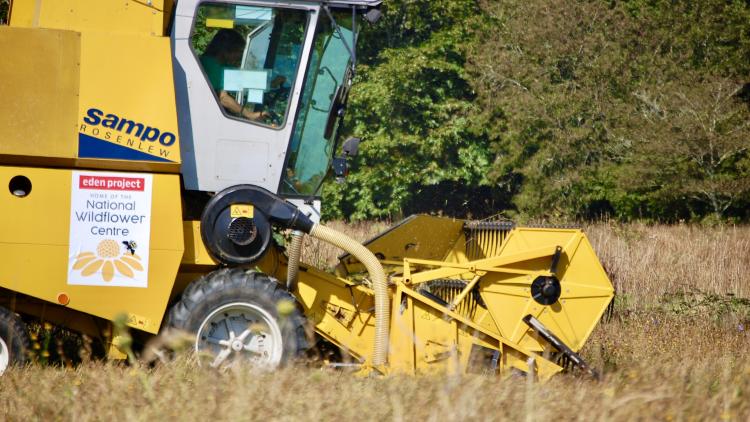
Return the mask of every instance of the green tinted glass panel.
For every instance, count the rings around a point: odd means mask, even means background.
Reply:
[[[344,36],[348,44],[352,46],[352,32],[346,28],[340,27],[341,34],[333,29],[327,16],[323,15],[319,23],[302,96],[288,155],[286,169],[281,188],[282,193],[293,195],[315,195],[328,171],[333,152],[335,133],[326,139],[324,135],[329,113],[338,87],[344,82],[351,56],[340,36]],[[339,22],[346,21],[345,15],[336,18]]]

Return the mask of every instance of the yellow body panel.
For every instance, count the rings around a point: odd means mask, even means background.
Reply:
[[[337,278],[309,267],[303,267],[299,275],[297,290],[293,292],[300,302],[308,319],[318,333],[344,350],[356,359],[362,362],[369,362],[375,331],[373,308],[374,304],[373,291],[363,286],[356,286],[343,279]]]
[[[388,230],[365,243],[370,250],[385,261],[400,260],[404,258],[415,258],[437,260],[443,260],[446,256],[448,251],[454,246],[461,235],[462,220],[449,219],[423,215],[413,215]],[[360,272],[364,270],[362,264],[349,255],[343,257],[337,270],[343,274]],[[424,235],[429,233],[429,237]]]
[[[66,29],[80,31],[99,31],[113,33],[135,33],[160,36],[164,34],[164,0],[131,1],[123,0],[103,0],[99,1],[81,0],[13,0],[13,5],[10,24],[17,27]],[[166,1],[167,11],[171,10],[173,1]]]
[[[7,164],[168,172],[179,172],[180,154],[170,38],[163,36],[164,18],[162,0],[150,2],[63,0],[23,0],[14,2],[10,27],[0,28],[0,51],[4,52],[0,68],[0,97],[13,100],[0,103],[0,162]],[[170,11],[174,2],[168,1],[166,5]]]
[[[5,218],[0,219],[0,254],[3,258],[3,264],[0,268],[0,287],[56,304],[62,292],[69,297],[68,308],[109,319],[123,312],[129,315],[129,325],[144,331],[156,333],[160,326],[183,252],[181,210],[179,206],[180,182],[177,175],[153,175],[150,247],[150,260],[147,288],[131,288],[108,286],[88,286],[67,284],[69,249],[71,193],[71,170],[0,166],[0,180],[5,187],[13,176],[22,175],[28,177],[32,184],[31,194],[22,198],[14,196],[6,189],[0,192],[0,205]]]
[[[58,30],[38,30],[0,26],[0,49],[4,58],[0,62],[0,106],[0,156],[37,156],[49,159],[74,159],[77,155],[77,132],[80,60],[80,33]]]
[[[185,251],[181,262],[183,265],[198,266],[205,266],[214,267],[220,265],[211,256],[202,241],[200,230],[200,221],[183,221],[183,230],[185,242]]]
[[[79,119],[80,142],[90,142],[96,152],[87,156],[92,158],[134,154],[173,164],[172,170],[177,172],[180,157],[170,42],[169,38],[121,34],[82,33],[81,77]],[[123,160],[108,160],[108,168],[121,168],[127,165]]]

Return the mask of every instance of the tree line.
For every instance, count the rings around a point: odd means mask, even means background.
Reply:
[[[387,0],[383,20],[362,33],[363,52],[346,119],[348,132],[365,139],[347,183],[326,185],[324,214],[329,218],[397,217],[414,212],[441,212],[448,215],[482,217],[500,213],[510,217],[561,220],[609,218],[663,221],[748,220],[750,203],[750,2],[735,0],[598,0],[559,2],[547,0]]]
[[[344,133],[364,139],[345,184],[330,182],[324,186],[324,219],[396,218],[416,212],[435,212],[460,217],[480,218],[500,214],[510,217],[555,220],[582,220],[606,217],[658,221],[747,221],[750,217],[750,0],[571,0],[385,0],[381,22],[362,28],[355,85],[349,100]],[[7,18],[8,0],[0,0],[0,24]]]

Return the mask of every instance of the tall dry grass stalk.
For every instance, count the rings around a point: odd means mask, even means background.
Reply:
[[[604,372],[603,380],[598,382],[576,374],[559,375],[544,385],[530,384],[518,375],[505,379],[475,375],[368,378],[360,378],[346,372],[296,367],[268,373],[242,366],[224,371],[201,367],[186,359],[152,369],[108,363],[87,363],[73,370],[38,366],[11,369],[0,380],[0,402],[5,420],[178,420],[354,420],[358,421],[449,420],[730,420],[745,421],[750,415],[750,336],[727,327],[718,327],[708,320],[690,321],[639,315],[628,320],[601,325],[583,354]]]
[[[309,236],[304,237],[302,261],[320,268],[333,268],[338,262],[337,257],[343,254],[341,250],[329,244],[313,238]],[[340,221],[326,222],[326,226],[346,234],[357,241],[364,242],[379,233],[388,228],[390,224],[386,222],[360,222],[349,224]]]
[[[559,375],[545,385],[531,384],[518,375],[504,379],[479,375],[361,378],[346,372],[293,366],[270,374],[242,366],[222,371],[197,366],[189,357],[152,369],[140,366],[90,362],[71,370],[39,365],[10,369],[0,380],[0,399],[3,420],[194,420],[217,419],[261,420],[510,420],[748,420],[750,416],[750,302],[725,296],[726,292],[747,296],[747,279],[742,270],[748,259],[748,227],[711,228],[599,224],[586,228],[590,238],[628,299],[620,304],[618,315],[610,322],[600,324],[581,354],[604,374],[600,383],[576,373]],[[330,265],[339,251],[316,249],[309,243],[306,259]],[[378,230],[364,224],[351,228],[335,224],[360,240]],[[704,291],[704,300],[692,301],[673,295],[690,287]]]
[[[750,226],[725,226],[710,228],[691,225],[677,225],[673,226],[636,224],[613,224],[597,224],[586,227],[586,231],[600,259],[612,276],[619,292],[627,295],[640,304],[648,304],[668,293],[696,290],[724,295],[729,294],[741,297],[750,297],[750,272],[746,269],[750,263]]]

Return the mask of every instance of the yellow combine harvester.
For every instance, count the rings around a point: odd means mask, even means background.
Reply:
[[[112,357],[121,356],[110,321],[120,313],[142,338],[172,327],[193,333],[195,351],[208,356],[215,367],[242,360],[274,367],[316,347],[339,350],[342,364],[355,366],[363,373],[470,371],[501,374],[514,368],[545,379],[561,370],[561,359],[585,366],[578,354],[612,298],[614,290],[584,234],[580,230],[518,227],[502,222],[473,222],[422,216],[411,217],[363,245],[319,223],[319,188],[330,172],[339,177],[346,173],[346,157],[356,154],[359,140],[352,137],[338,146],[338,129],[355,69],[357,25],[378,20],[380,0],[235,0],[231,1],[169,0],[14,0],[8,27],[0,27],[0,179],[6,188],[0,195],[0,369],[24,360],[29,341],[24,322],[42,319],[102,340]],[[298,262],[305,234],[336,245],[346,252],[334,274]],[[292,230],[286,250],[275,241],[272,230]]]

